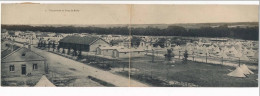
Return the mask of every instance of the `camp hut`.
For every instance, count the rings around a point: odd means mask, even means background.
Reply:
[[[59,43],[60,48],[68,49],[72,49],[86,52],[95,52],[97,47],[104,46],[109,46],[109,43],[102,39],[98,37],[92,36],[86,36],[80,37],[82,36],[78,36],[72,35],[74,36],[67,36],[60,40]]]
[[[128,49],[130,48],[116,48],[118,49],[114,49],[112,55],[113,58],[129,58],[130,56],[133,57],[140,57],[145,55],[145,50],[136,48]]]
[[[110,56],[112,56],[113,52],[113,50],[121,48],[124,48],[121,46],[100,46],[102,47],[97,47],[96,55]]]
[[[145,50],[144,50],[141,48],[132,48],[131,51],[131,57],[141,57],[145,55]]]
[[[126,48],[117,48],[119,49],[114,49],[112,55],[113,58],[129,58],[130,56],[130,49]]]

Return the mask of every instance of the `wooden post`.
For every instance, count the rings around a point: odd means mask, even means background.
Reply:
[[[222,59],[222,65],[224,65],[223,60],[223,56]]]
[[[152,62],[154,62],[154,50],[152,48]]]
[[[240,57],[239,59],[239,68],[240,66]]]
[[[179,51],[179,60],[180,58],[180,52],[182,51]]]
[[[206,54],[206,64],[207,62],[208,56],[209,56],[207,52]]]
[[[193,52],[193,62],[194,60],[194,50]]]

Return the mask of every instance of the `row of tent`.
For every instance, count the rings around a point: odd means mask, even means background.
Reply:
[[[214,56],[226,58],[229,58],[230,55],[236,58],[240,58],[242,60],[249,60],[248,56],[249,57],[252,57],[257,58],[258,56],[258,52],[254,50],[251,48],[248,50],[247,48],[243,48],[239,47],[240,48],[239,50],[237,49],[233,46],[230,48],[226,47],[220,48],[217,46],[216,47],[214,46],[205,47],[207,46],[201,46],[195,45],[197,46],[188,45],[183,48],[179,46],[176,46],[172,49],[175,51],[182,51],[187,50],[189,54],[205,54],[203,55],[207,54],[209,56]]]

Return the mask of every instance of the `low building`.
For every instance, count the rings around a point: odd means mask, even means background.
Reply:
[[[2,55],[1,62],[1,73],[2,77],[17,77],[25,75],[36,76],[41,76],[47,72],[47,67],[45,58],[27,48],[23,47],[20,47],[13,45],[10,48],[1,52],[1,57]]]
[[[97,47],[104,46],[110,46],[109,43],[102,39],[98,37],[90,36],[83,36],[85,37],[76,36],[72,35],[74,36],[67,36],[60,40],[59,42],[59,46],[60,48],[69,49],[73,49],[82,51],[91,52],[96,52]]]
[[[142,49],[138,49],[132,48],[134,49],[124,48],[117,48],[119,49],[114,49],[112,55],[113,58],[127,58],[132,57],[130,58],[135,57],[141,57],[145,55],[145,51]]]
[[[113,54],[113,50],[123,48],[122,46],[100,46],[102,47],[98,47],[96,53],[96,55],[111,56],[112,58]]]

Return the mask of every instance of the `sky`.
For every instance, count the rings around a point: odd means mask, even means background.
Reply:
[[[205,23],[228,22],[258,22],[258,5],[139,5],[110,5],[106,5],[102,4],[98,5],[94,4],[2,4],[1,10],[2,12],[1,18],[2,20],[1,24],[27,24],[31,25],[36,24],[86,24],[90,25],[101,24],[164,24],[187,23]]]

